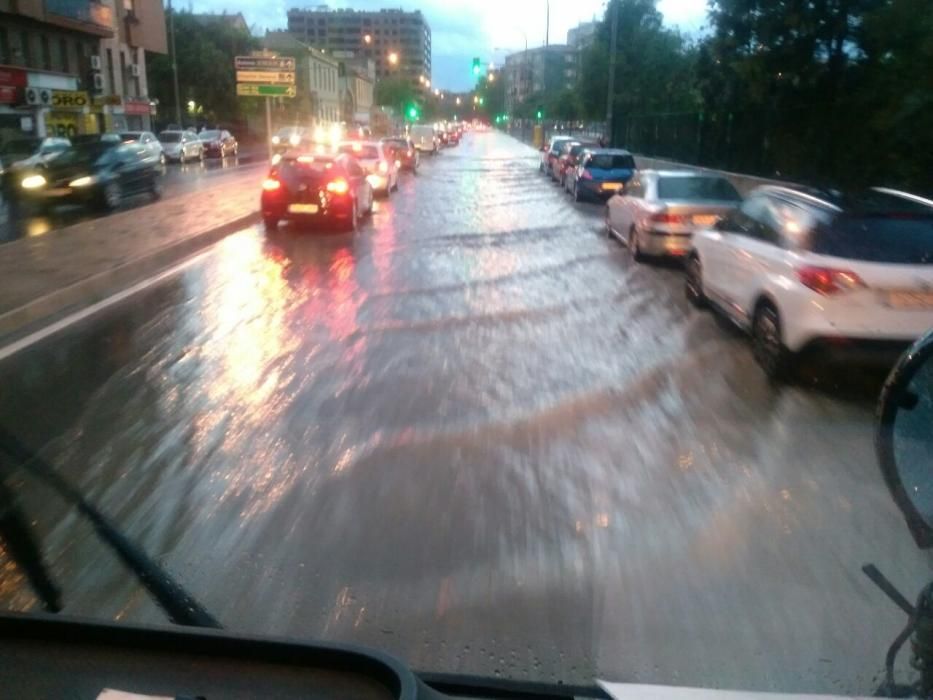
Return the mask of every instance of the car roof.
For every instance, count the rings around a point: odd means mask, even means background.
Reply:
[[[623,149],[603,148],[597,148],[590,151],[592,155],[624,155],[631,156],[632,154],[628,151]]]
[[[639,171],[641,176],[653,176],[667,178],[711,177],[723,179],[728,179],[725,174],[718,173],[680,169],[643,169]]]
[[[848,191],[826,188],[817,188],[802,186],[764,185],[753,190],[749,195],[766,194],[838,212],[885,214],[883,213],[906,212],[933,215],[933,200],[917,195],[899,190],[882,187],[873,187],[862,190]]]

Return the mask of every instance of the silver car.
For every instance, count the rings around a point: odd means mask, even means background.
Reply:
[[[738,206],[743,199],[727,178],[711,173],[670,170],[639,170],[619,194],[614,195],[607,203],[606,225],[609,236],[614,236],[627,245],[635,260],[640,261],[647,256],[686,256],[690,250],[693,231],[711,227],[725,214]]]
[[[162,165],[166,162],[162,146],[160,142],[152,132],[146,131],[125,131],[119,134],[124,143],[134,143],[143,147],[144,152],[149,159]]]
[[[158,139],[161,145],[166,159],[178,162],[182,164],[193,161],[204,161],[204,148],[199,136],[190,131],[169,130],[160,132]]]

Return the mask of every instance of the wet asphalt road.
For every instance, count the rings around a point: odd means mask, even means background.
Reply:
[[[266,167],[268,162],[262,150],[252,149],[235,156],[223,158],[207,158],[203,163],[167,164],[163,170],[163,200],[214,185],[225,179],[236,178],[260,171]],[[23,238],[39,236],[72,224],[106,217],[108,212],[80,206],[58,206],[46,212],[40,212],[33,208],[5,200],[0,192],[0,245]],[[126,198],[117,211],[124,211],[151,203],[151,198],[145,195]]]
[[[353,235],[283,228],[268,237],[257,226],[223,240],[175,278],[0,365],[0,421],[52,462],[232,630],[364,643],[395,653],[417,669],[571,682],[614,680],[764,690],[871,693],[888,647],[905,618],[859,571],[873,561],[911,598],[930,577],[930,559],[917,551],[881,481],[872,450],[872,416],[879,378],[852,387],[850,371],[816,373],[791,386],[771,386],[757,369],[744,339],[710,315],[688,308],[676,266],[639,265],[601,230],[601,206],[575,205],[536,172],[537,153],[502,134],[475,134],[425,164]],[[157,624],[163,615],[79,516],[18,472],[7,479],[40,535],[51,573],[63,588],[66,613]],[[0,558],[0,605],[21,610],[36,605],[19,569]]]

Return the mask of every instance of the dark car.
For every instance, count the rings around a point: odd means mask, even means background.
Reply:
[[[554,166],[556,178],[566,191],[570,193],[573,172],[586,152],[600,148],[599,144],[595,142],[586,142],[575,141],[565,144],[559,157]]]
[[[322,220],[340,222],[346,230],[355,230],[362,215],[371,213],[373,204],[373,191],[362,166],[350,155],[315,155],[287,151],[271,169],[262,186],[261,209],[263,219],[267,229],[275,229],[281,220],[303,221],[310,222]]]
[[[620,149],[595,149],[586,152],[573,174],[572,193],[576,201],[597,199],[606,200],[624,189],[625,185],[634,175],[636,168],[634,157],[627,151]]]
[[[382,139],[383,146],[392,151],[401,169],[407,170],[416,173],[420,163],[420,156],[414,144],[408,137],[402,136],[398,137],[391,137]]]
[[[161,169],[145,146],[134,142],[125,144],[108,141],[95,141],[74,146],[63,152],[55,159],[46,163],[43,169],[32,171],[20,181],[21,193],[30,200],[45,206],[60,204],[80,204],[108,209],[115,209],[126,196],[148,193],[157,199],[161,194]]]
[[[206,156],[214,156],[223,158],[229,155],[237,155],[238,151],[238,144],[236,140],[228,130],[205,130],[200,133],[199,137],[203,145]]]

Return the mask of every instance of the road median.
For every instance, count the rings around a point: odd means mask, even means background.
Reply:
[[[101,218],[62,228],[37,237],[23,239],[0,247],[0,340],[8,340],[41,326],[64,313],[86,307],[152,275],[258,220],[258,184],[262,174],[250,173],[232,182],[228,179],[207,188]]]

